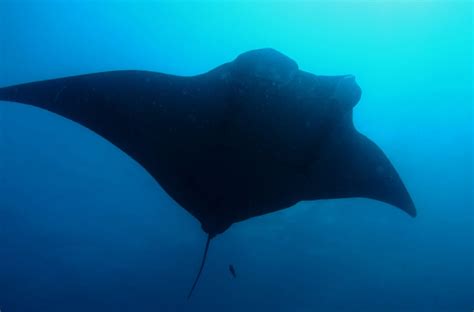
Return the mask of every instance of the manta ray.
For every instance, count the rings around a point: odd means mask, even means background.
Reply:
[[[356,130],[353,123],[352,113],[361,96],[361,89],[352,75],[322,76],[300,70],[295,61],[274,49],[258,49],[241,54],[235,60],[221,65],[203,74],[192,76],[179,76],[155,72],[132,70],[111,71],[33,82],[0,88],[0,100],[28,104],[54,113],[78,123],[108,140],[140,164],[176,202],[198,220],[208,236],[200,268],[188,296],[190,297],[202,271],[211,239],[227,230],[232,224],[290,207],[301,201],[361,197],[377,200],[399,208],[414,217],[417,213],[414,204],[400,177],[387,157],[377,145]]]

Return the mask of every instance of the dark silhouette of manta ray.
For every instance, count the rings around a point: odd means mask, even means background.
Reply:
[[[352,109],[360,99],[361,91],[352,75],[334,76],[320,76],[301,71],[293,60],[272,49],[262,49],[243,53],[234,60],[201,75],[186,77],[143,71],[113,71],[21,84],[0,89],[0,100],[26,103],[52,112],[79,123],[100,135],[118,147],[144,167],[174,200],[199,220],[208,237],[202,263],[189,296],[196,285],[203,268],[210,240],[230,227],[233,223],[287,208],[303,200],[361,197],[374,199],[396,206],[412,216],[416,215],[415,207],[401,179],[383,152],[370,140],[355,130],[352,120]]]

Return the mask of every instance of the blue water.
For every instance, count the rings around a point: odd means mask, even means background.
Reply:
[[[361,199],[305,202],[279,212],[236,224],[213,241],[203,275],[191,301],[184,300],[198,267],[206,239],[197,221],[179,207],[137,163],[99,136],[78,125],[50,113],[23,105],[0,102],[0,308],[1,312],[32,311],[321,311],[426,311],[461,312],[474,310],[473,101],[473,5],[471,1],[419,1],[215,2],[174,2],[24,1],[0,0],[0,86],[72,75],[118,69],[140,69],[183,75],[197,74],[234,59],[238,54],[255,48],[272,47],[295,59],[302,70],[325,75],[354,74],[364,93],[354,112],[355,126],[383,149],[399,172],[417,205],[418,215],[415,219],[384,203]],[[236,267],[238,278],[234,280],[227,270],[230,262]]]

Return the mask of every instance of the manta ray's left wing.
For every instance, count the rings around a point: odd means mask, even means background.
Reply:
[[[171,79],[167,76],[150,72],[136,71],[113,71],[28,83],[0,89],[0,100],[18,102],[35,106],[60,115],[81,124],[105,138],[141,163],[146,161],[146,154],[143,150],[147,148],[146,139],[149,135],[144,132],[151,121],[149,112],[153,107],[153,98],[159,94],[159,90],[153,89],[154,82],[160,81],[160,84]]]
[[[208,195],[196,179],[196,168],[207,167],[213,161],[208,159],[214,148],[212,147],[229,112],[226,105],[227,93],[226,81],[219,78],[223,66],[201,75],[185,77],[145,71],[113,71],[62,78],[16,85],[0,89],[0,101],[8,101],[28,104],[54,113],[81,124],[104,138],[126,153],[147,170],[172,198],[201,221],[207,216],[206,211],[211,206]]]
[[[83,125],[106,139],[137,161],[157,179],[160,174],[159,170],[166,170],[166,158],[171,159],[176,156],[177,145],[185,134],[197,132],[188,131],[194,124],[182,118],[184,114],[197,99],[195,92],[199,87],[199,83],[206,80],[190,77],[182,77],[144,71],[111,71],[35,82],[17,85],[0,89],[0,100],[24,103],[50,111]],[[157,165],[157,152],[164,145],[167,149],[161,156],[162,167]]]

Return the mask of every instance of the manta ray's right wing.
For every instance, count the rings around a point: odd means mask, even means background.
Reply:
[[[399,208],[414,218],[417,214],[415,206],[410,195],[400,177],[388,158],[376,144],[355,129],[352,120],[352,112],[348,112],[332,130],[326,144],[318,150],[318,154],[309,168],[309,181],[304,196],[306,200],[357,197],[368,198],[384,202]]]

